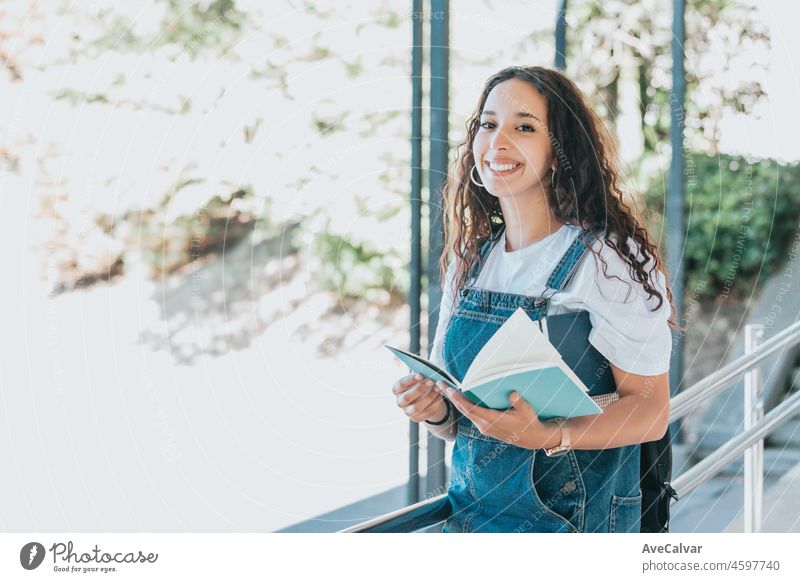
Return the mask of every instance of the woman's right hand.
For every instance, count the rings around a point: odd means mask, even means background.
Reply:
[[[402,378],[393,385],[392,390],[396,397],[397,404],[412,421],[419,423],[429,420],[435,422],[443,420],[448,412],[448,408],[442,395],[436,390],[434,381],[430,379],[425,379],[421,374],[413,373]]]

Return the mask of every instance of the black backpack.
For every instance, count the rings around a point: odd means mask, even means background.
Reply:
[[[678,500],[677,494],[670,484],[672,472],[672,441],[669,428],[661,439],[640,444],[640,485],[642,496],[640,533],[669,533],[670,505],[672,499]],[[568,285],[578,266],[566,279],[564,287]]]
[[[669,532],[670,504],[672,499],[678,500],[677,494],[670,484],[672,469],[672,443],[669,427],[666,433],[660,440],[641,443],[640,485],[642,493],[641,533],[665,533]]]

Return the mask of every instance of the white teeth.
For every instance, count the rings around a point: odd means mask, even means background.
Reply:
[[[495,171],[507,171],[515,168],[519,164],[496,164],[489,162],[490,168]]]

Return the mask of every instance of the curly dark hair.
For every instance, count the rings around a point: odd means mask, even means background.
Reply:
[[[562,223],[576,225],[596,233],[604,233],[602,241],[612,247],[628,266],[633,280],[640,283],[650,299],[655,295],[659,300],[656,311],[666,299],[653,285],[655,269],[664,272],[667,298],[672,309],[669,324],[672,329],[684,331],[676,322],[676,312],[666,269],[655,245],[650,239],[642,219],[623,199],[620,174],[615,146],[603,123],[587,102],[579,88],[560,71],[540,66],[523,67],[513,66],[499,71],[486,82],[475,111],[466,123],[467,137],[457,148],[455,171],[450,173],[442,191],[445,244],[439,263],[441,282],[446,278],[449,252],[455,253],[456,263],[453,292],[464,286],[471,268],[479,259],[480,246],[504,225],[499,199],[470,180],[470,172],[475,164],[472,145],[480,126],[480,116],[490,92],[497,84],[510,79],[519,79],[530,83],[546,100],[548,109],[547,123],[558,166],[547,190],[547,202],[554,217]],[[641,261],[631,252],[629,242],[632,238],[641,253]],[[608,279],[607,264],[597,251],[591,250],[603,264],[603,273]],[[649,272],[644,269],[651,258],[654,262]]]

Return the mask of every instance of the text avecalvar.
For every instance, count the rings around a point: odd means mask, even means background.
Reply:
[[[701,545],[691,545],[679,543],[680,544],[674,544],[654,545],[644,544],[642,551],[642,553],[672,553],[676,554],[685,553],[699,554],[702,547]]]

